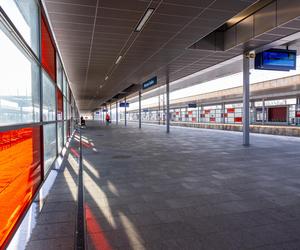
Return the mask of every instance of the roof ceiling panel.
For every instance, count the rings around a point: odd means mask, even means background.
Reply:
[[[234,47],[227,51],[219,52],[192,50],[186,49],[191,45],[217,28],[244,9],[253,4],[256,0],[159,0],[155,1],[147,0],[44,0],[62,57],[72,88],[81,110],[87,109],[92,110],[118,93],[132,84],[139,84],[157,74],[160,85],[164,83],[166,68],[169,67],[171,81],[208,67],[237,55],[243,51],[243,46]],[[284,28],[277,28],[248,42],[250,46],[256,46],[264,41],[273,39],[293,33],[295,29],[299,29],[299,21],[295,21]],[[155,11],[141,32],[135,32],[135,28],[149,6],[154,7]],[[116,59],[122,54],[122,60],[116,65]],[[109,74],[109,79],[105,82],[104,77]],[[99,84],[103,85],[100,92]]]

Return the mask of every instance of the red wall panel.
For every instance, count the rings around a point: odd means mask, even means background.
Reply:
[[[273,122],[286,122],[287,120],[287,107],[275,107],[273,108],[268,108],[268,121]]]
[[[239,123],[242,122],[242,117],[235,117],[234,119],[234,123],[235,122]]]
[[[43,68],[45,69],[52,79],[56,82],[56,52],[55,47],[49,32],[44,16],[42,14],[41,30],[41,34],[42,52],[41,59]]]
[[[57,94],[57,118],[58,120],[62,120],[63,118],[63,97],[62,93],[59,89],[58,87],[56,92]]]
[[[41,182],[41,153],[40,128],[38,125],[37,127],[25,128],[3,132],[0,132],[0,212],[0,249],[2,249],[8,237],[13,230],[16,224],[32,200],[35,193]]]

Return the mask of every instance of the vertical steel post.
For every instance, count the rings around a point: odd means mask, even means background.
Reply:
[[[250,131],[249,118],[249,95],[250,97],[249,90],[250,74],[249,63],[249,59],[250,61],[248,54],[244,54],[243,57],[243,145],[245,146],[249,146],[250,144],[250,137],[249,135]]]
[[[110,103],[110,119],[112,119],[112,115],[111,102]]]
[[[141,130],[141,89],[139,92],[139,127]]]
[[[170,98],[169,91],[170,93],[169,84],[169,72],[167,72],[166,79],[166,132],[169,133],[170,131]]]
[[[127,126],[127,109],[126,96],[125,99],[125,126]]]
[[[158,123],[160,126],[160,95],[159,93],[158,100]]]
[[[118,125],[118,101],[116,101],[116,125]]]
[[[262,124],[265,124],[265,99],[262,99]]]
[[[222,103],[222,109],[221,107],[222,117],[222,123],[225,124],[225,103]]]

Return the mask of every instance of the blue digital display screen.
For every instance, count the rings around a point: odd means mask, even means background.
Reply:
[[[270,70],[285,71],[294,70],[296,69],[296,59],[297,55],[295,50],[270,49],[272,50],[265,51],[260,53],[256,55],[255,62],[255,68],[257,69]]]

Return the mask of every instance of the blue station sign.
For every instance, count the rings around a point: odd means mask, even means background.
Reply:
[[[145,89],[149,88],[157,84],[157,76],[156,76],[152,78],[143,83],[143,84],[142,88]]]
[[[119,107],[126,107],[124,106],[129,107],[129,103],[128,102],[124,103],[126,102],[121,102],[119,105]]]
[[[197,104],[195,103],[189,103],[188,106],[190,108],[197,108]]]

